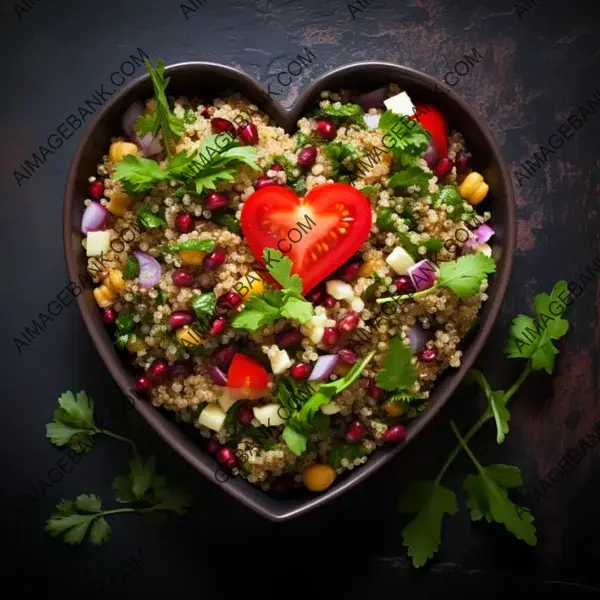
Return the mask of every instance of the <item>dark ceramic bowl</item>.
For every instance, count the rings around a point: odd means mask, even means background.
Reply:
[[[332,500],[366,479],[384,464],[394,458],[430,422],[453,393],[481,350],[500,310],[509,280],[515,251],[516,225],[514,196],[507,167],[487,126],[468,104],[452,92],[442,93],[435,79],[409,68],[385,63],[358,63],[335,70],[317,79],[299,97],[289,111],[269,99],[258,82],[238,70],[213,63],[192,62],[169,66],[166,70],[171,80],[169,91],[172,95],[185,94],[209,99],[223,94],[225,90],[239,91],[259,106],[288,132],[294,132],[296,120],[317,100],[321,90],[347,88],[368,91],[393,82],[406,89],[413,101],[435,104],[446,115],[450,127],[462,132],[473,155],[473,168],[481,173],[491,188],[483,208],[493,208],[491,222],[496,234],[492,239],[493,254],[497,261],[497,272],[490,280],[489,299],[482,308],[478,325],[465,344],[463,359],[459,369],[443,376],[432,393],[427,410],[407,426],[407,438],[401,445],[376,451],[365,465],[339,478],[329,490],[319,495],[300,490],[288,498],[274,498],[242,479],[233,477],[224,483],[217,480],[217,462],[198,445],[199,437],[197,430],[184,430],[165,413],[142,399],[135,402],[136,408],[154,429],[201,473],[221,486],[230,494],[263,516],[274,521],[288,520]],[[147,74],[130,84],[108,102],[89,125],[79,145],[68,176],[63,217],[65,252],[70,279],[75,282],[85,271],[86,260],[79,229],[90,176],[109,147],[111,136],[121,133],[120,120],[124,110],[136,100],[143,100],[153,95],[152,87]],[[86,289],[77,299],[86,325],[103,360],[125,394],[135,387],[134,376],[115,349],[90,289]]]

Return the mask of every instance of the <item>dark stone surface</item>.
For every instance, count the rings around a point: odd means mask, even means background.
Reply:
[[[72,548],[45,537],[42,524],[60,498],[95,492],[110,502],[110,483],[129,461],[129,448],[106,439],[58,482],[39,484],[60,477],[53,468],[64,455],[44,439],[44,427],[61,391],[85,389],[96,401],[101,418],[116,429],[125,429],[125,421],[117,416],[125,401],[98,357],[74,303],[19,355],[13,339],[68,284],[61,240],[62,195],[70,160],[82,130],[77,131],[27,180],[18,185],[13,173],[102,83],[110,92],[109,75],[139,47],[168,63],[205,59],[239,67],[279,92],[286,106],[310,80],[335,67],[356,61],[384,60],[414,67],[442,79],[474,47],[485,57],[453,86],[486,117],[512,169],[517,169],[581,105],[600,88],[597,47],[598,10],[591,2],[523,2],[520,19],[512,2],[366,1],[353,17],[346,3],[309,0],[208,1],[186,16],[179,3],[165,0],[90,3],[22,1],[2,7],[3,89],[2,247],[4,256],[2,329],[2,507],[4,542],[9,558],[3,561],[4,585],[14,584],[8,598],[40,590],[68,598],[87,595],[111,597],[199,594],[234,598],[247,585],[264,595],[287,595],[292,588],[333,593],[333,597],[376,597],[387,592],[423,596],[452,589],[538,589],[585,595],[600,586],[598,528],[599,461],[594,447],[571,472],[540,499],[533,489],[579,439],[591,433],[598,416],[599,280],[591,281],[567,313],[572,327],[562,343],[555,376],[533,375],[513,401],[510,438],[498,448],[490,425],[473,440],[472,448],[484,463],[501,462],[521,465],[527,487],[519,500],[532,508],[538,529],[539,545],[532,550],[495,525],[471,524],[465,510],[445,522],[442,547],[429,568],[411,573],[402,557],[401,532],[404,521],[394,510],[398,495],[406,483],[435,474],[455,442],[447,423],[453,418],[464,432],[484,408],[482,396],[463,386],[432,426],[393,463],[356,490],[308,517],[278,526],[262,520],[200,477],[136,417],[133,426],[142,451],[159,455],[160,469],[184,481],[199,497],[191,515],[154,526],[139,516],[115,516],[111,541],[104,548]],[[510,386],[521,366],[504,358],[502,352],[511,318],[519,312],[529,312],[534,294],[549,290],[557,279],[576,281],[599,254],[597,199],[600,185],[597,136],[600,116],[594,115],[530,178],[515,183],[519,206],[519,249],[504,311],[477,365],[496,387]],[[275,76],[307,45],[318,59],[285,89],[278,86]],[[461,457],[450,470],[445,483],[456,490],[472,466]],[[316,573],[326,574],[325,584],[316,584]]]

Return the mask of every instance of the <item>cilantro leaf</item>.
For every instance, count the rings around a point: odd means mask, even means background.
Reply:
[[[453,516],[457,513],[458,509],[455,492],[441,485],[436,481],[423,481],[414,483],[408,486],[400,498],[398,508],[401,513],[417,515],[402,529],[403,543],[408,549],[408,555],[412,557],[414,567],[421,567],[431,558],[438,549],[441,541],[441,529],[443,517],[447,514]]]
[[[357,458],[361,458],[367,455],[367,453],[362,444],[350,444],[339,447],[332,448],[329,458],[329,462],[336,470],[342,467],[341,460],[346,459],[351,463]]]
[[[469,204],[461,197],[456,186],[452,185],[446,185],[438,192],[432,194],[432,205],[437,207],[443,204],[447,206],[447,215],[450,220],[455,221],[464,220],[472,216],[473,211]]]
[[[523,358],[530,359],[531,367],[535,370],[545,369],[548,374],[552,373],[555,362],[555,355],[559,353],[552,341],[560,339],[567,333],[569,325],[568,321],[550,311],[550,306],[555,303],[561,306],[565,305],[568,299],[568,290],[566,281],[562,280],[555,284],[550,294],[543,293],[536,296],[535,303],[535,320],[528,316],[520,314],[513,321],[510,332],[510,337],[505,351],[509,358]],[[567,297],[563,299],[565,293]]]
[[[148,133],[157,134],[159,130],[162,130],[164,145],[168,154],[170,154],[170,147],[181,138],[185,130],[185,124],[183,119],[177,117],[171,112],[166,95],[166,89],[169,83],[170,78],[164,79],[164,61],[158,60],[154,69],[149,61],[145,60],[144,62],[150,76],[154,89],[156,104],[155,112],[150,115],[144,115],[142,119],[139,119],[134,128],[141,138]]]
[[[156,475],[155,470],[155,461],[153,456],[148,461],[144,462],[141,457],[135,455],[130,464],[130,468],[131,488],[134,495],[138,500],[143,498],[150,487]]]
[[[314,313],[314,308],[312,304],[302,298],[298,298],[287,296],[281,309],[281,315],[287,318],[298,322],[302,324],[310,320]]]
[[[298,274],[290,275],[294,265],[288,257],[283,257],[279,251],[269,248],[265,248],[263,255],[263,259],[272,277],[284,288],[297,293],[301,295],[303,288],[302,278]]]
[[[242,310],[235,315],[231,321],[232,326],[236,329],[245,329],[251,331],[256,331],[263,326],[274,322],[279,318],[281,313],[280,308],[272,305],[260,296],[252,296],[246,302]]]
[[[331,105],[326,108],[319,107],[312,113],[315,118],[327,117],[335,119],[347,119],[352,123],[357,125],[363,129],[367,129],[367,125],[364,118],[364,110],[359,104],[346,103],[337,108]]]
[[[139,275],[140,268],[139,263],[135,255],[128,255],[127,260],[122,270],[124,280],[131,280]]]
[[[330,142],[324,146],[323,151],[324,155],[332,162],[332,177],[336,179],[344,175],[351,174],[354,170],[355,165],[357,160],[363,158],[364,153],[358,150],[353,143],[339,142]]]
[[[168,483],[164,476],[159,476],[154,479],[152,490],[154,495],[152,499],[154,503],[153,510],[171,511],[179,515],[185,514],[188,508],[192,507],[192,500],[189,494],[184,490],[177,486]]]
[[[479,290],[487,275],[495,272],[495,261],[482,253],[477,253],[470,255],[462,256],[455,261],[445,262],[440,265],[439,274],[439,278],[437,285],[449,288],[460,298],[466,298],[475,295]]]
[[[468,475],[463,484],[463,488],[468,495],[467,506],[471,511],[472,520],[478,520],[485,516],[487,521],[502,524],[515,536],[530,545],[535,545],[537,542],[535,526],[532,524],[533,518],[528,512],[526,518],[522,519],[515,504],[509,499],[506,487],[516,487],[522,483],[520,473],[517,478],[518,469],[496,464],[492,469],[482,467],[458,431],[455,425],[450,422],[455,434],[464,450],[469,456],[479,472],[478,475]]]
[[[503,390],[493,391],[483,373],[476,369],[471,369],[470,374],[475,381],[484,392],[489,403],[489,409],[493,415],[495,420],[497,433],[497,443],[501,445],[509,431],[508,421],[510,420],[510,413],[506,406],[505,393]]]
[[[154,213],[148,208],[142,206],[137,209],[136,213],[141,223],[145,228],[149,229],[158,228],[164,225],[166,225],[166,221],[159,215]]]
[[[214,292],[207,292],[209,293],[193,294],[191,301],[191,305],[199,322],[203,327],[207,328],[216,311],[216,296]]]
[[[198,152],[195,150],[189,153],[185,150],[182,150],[170,158],[168,164],[168,172],[169,178],[179,180],[185,179],[190,177],[192,166],[196,163]],[[182,196],[186,193],[185,188],[184,189]]]
[[[111,528],[110,526],[104,517],[96,518],[92,525],[90,533],[90,541],[94,546],[99,546],[105,543],[109,540],[111,532]]]
[[[418,185],[422,193],[427,193],[429,181],[434,175],[417,166],[409,166],[407,169],[397,172],[389,179],[388,183],[389,187],[401,189],[406,189],[412,186]]]
[[[381,116],[378,127],[394,138],[394,145],[390,148],[395,159],[401,161],[404,165],[408,164],[427,150],[429,143],[430,136],[418,122],[408,117],[399,115],[388,110]]]
[[[410,348],[406,346],[400,338],[394,337],[390,341],[388,350],[384,359],[384,369],[377,374],[377,385],[387,391],[392,391],[409,388],[417,380],[417,371],[411,361],[412,355]]]
[[[135,325],[134,317],[134,313],[129,312],[120,314],[115,320],[115,324],[119,333],[130,333],[134,329]]]
[[[308,434],[294,427],[292,424],[288,423],[284,429],[282,435],[284,441],[291,452],[298,456],[302,455],[306,450],[308,438]]]
[[[101,509],[101,500],[98,496],[92,495],[81,495],[76,498],[75,506],[78,510],[90,513],[98,513]]]
[[[46,425],[46,437],[55,445],[59,447],[67,446],[79,453],[89,453],[93,447],[92,436],[101,432],[94,421],[94,404],[92,399],[87,397],[85,392],[81,391],[75,396],[70,390],[60,396],[58,402],[60,406],[53,411],[53,420]]]
[[[145,158],[137,154],[130,154],[125,156],[123,160],[117,163],[113,175],[113,179],[121,181],[126,192],[136,194],[154,188],[160,181],[165,181],[169,179],[169,174],[161,169],[159,165],[156,161]]]

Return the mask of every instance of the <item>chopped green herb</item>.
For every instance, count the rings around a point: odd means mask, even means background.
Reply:
[[[396,172],[389,180],[388,185],[395,189],[400,189],[404,190],[412,186],[419,186],[421,194],[427,194],[428,190],[429,180],[434,177],[432,173],[428,173],[418,166],[409,166],[407,169]]]
[[[332,177],[339,180],[341,177],[350,175],[355,171],[356,162],[364,156],[364,153],[357,149],[353,143],[339,142],[331,142],[326,144],[323,150],[324,154],[332,163],[333,172]]]
[[[131,280],[139,275],[140,268],[139,263],[135,255],[128,255],[127,260],[122,271],[124,280]]]
[[[399,115],[388,110],[381,117],[379,123],[378,128],[384,131],[392,137],[394,144],[390,149],[395,159],[400,161],[405,165],[412,164],[414,160],[426,151],[428,147],[430,136],[418,122],[406,116]]]
[[[362,444],[350,444],[345,446],[337,447],[332,449],[329,458],[329,462],[334,469],[340,469],[342,466],[342,460],[346,459],[351,464],[353,464],[354,460],[362,458],[368,455]]]
[[[211,220],[215,223],[222,226],[226,227],[229,231],[238,235],[242,232],[241,226],[239,220],[235,216],[228,213],[223,213],[216,212],[212,213]]]
[[[214,317],[216,308],[216,296],[214,292],[207,292],[209,293],[196,294],[192,297],[191,304],[196,314],[198,321],[202,328],[207,329],[211,320]]]
[[[412,386],[417,379],[417,371],[411,361],[412,357],[412,353],[409,347],[405,345],[400,338],[395,337],[390,340],[389,347],[384,359],[384,369],[377,374],[377,385],[387,391],[405,390]]]
[[[332,105],[326,108],[319,108],[314,111],[313,116],[317,118],[327,117],[335,120],[342,119],[347,119],[352,123],[357,125],[363,129],[367,129],[367,125],[364,118],[364,110],[360,105],[348,103],[347,104],[343,104],[338,108],[336,108]]]
[[[129,154],[124,157],[124,159],[116,164],[113,176],[115,180],[121,181],[125,191],[131,194],[136,194],[152,188],[162,181],[169,180],[169,174],[161,169],[158,163],[154,160],[148,159],[136,154],[135,155]]]
[[[156,214],[146,207],[143,206],[137,209],[136,213],[140,222],[144,227],[149,229],[156,228],[166,225],[166,221],[163,218]]]
[[[134,313],[123,313],[117,317],[115,321],[116,326],[119,333],[130,333],[135,326]]]
[[[449,209],[447,213],[449,219],[456,222],[470,217],[472,212],[469,205],[463,200],[455,186],[451,185],[446,185],[438,192],[432,194],[432,205],[436,207],[445,204]]]
[[[189,125],[195,123],[197,119],[197,112],[192,109],[185,109],[184,118],[183,116],[184,123]]]
[[[174,242],[158,247],[163,252],[168,252],[172,253],[189,250],[190,251],[200,251],[208,253],[214,251],[216,244],[213,240],[198,240],[192,239],[178,242]]]

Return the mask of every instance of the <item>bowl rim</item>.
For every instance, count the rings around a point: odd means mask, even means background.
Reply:
[[[460,367],[448,376],[450,380],[442,392],[434,386],[430,403],[437,391],[443,395],[431,410],[427,410],[410,424],[405,441],[389,450],[380,448],[368,461],[324,493],[290,508],[267,500],[272,496],[254,497],[246,487],[252,485],[237,477],[244,487],[227,482],[216,481],[226,492],[257,513],[272,521],[279,522],[291,519],[329,502],[365,480],[399,454],[440,411],[450,399],[479,355],[498,317],[508,287],[516,253],[516,201],[510,173],[499,146],[481,117],[467,102],[452,90],[446,90],[446,95],[475,123],[498,167],[506,194],[503,199],[504,219],[502,254],[500,272],[495,274],[494,295],[485,302],[488,314],[464,350]],[[305,105],[310,96],[335,76],[354,75],[374,69],[387,70],[398,80],[415,82],[433,94],[442,86],[434,77],[410,67],[387,62],[375,61],[356,62],[333,69],[321,75],[309,84],[286,110],[279,102],[270,99],[258,81],[240,69],[209,61],[188,61],[165,66],[165,74],[170,76],[179,71],[195,71],[217,70],[237,80],[241,92],[246,94],[249,89],[265,95],[266,111],[278,125],[288,129],[306,109]],[[79,165],[90,140],[96,132],[96,127],[122,97],[143,86],[149,79],[148,73],[141,75],[117,92],[100,109],[89,123],[80,140],[69,168],[63,206],[63,240],[69,280],[76,281],[79,274],[73,237],[73,208]],[[134,403],[136,409],[148,423],[171,447],[207,478],[214,480],[214,468],[207,463],[211,458],[200,446],[178,427],[168,422],[162,411],[145,400]],[[127,398],[132,390],[133,375],[113,348],[105,342],[105,326],[87,308],[83,292],[76,299],[86,327],[103,362]]]

